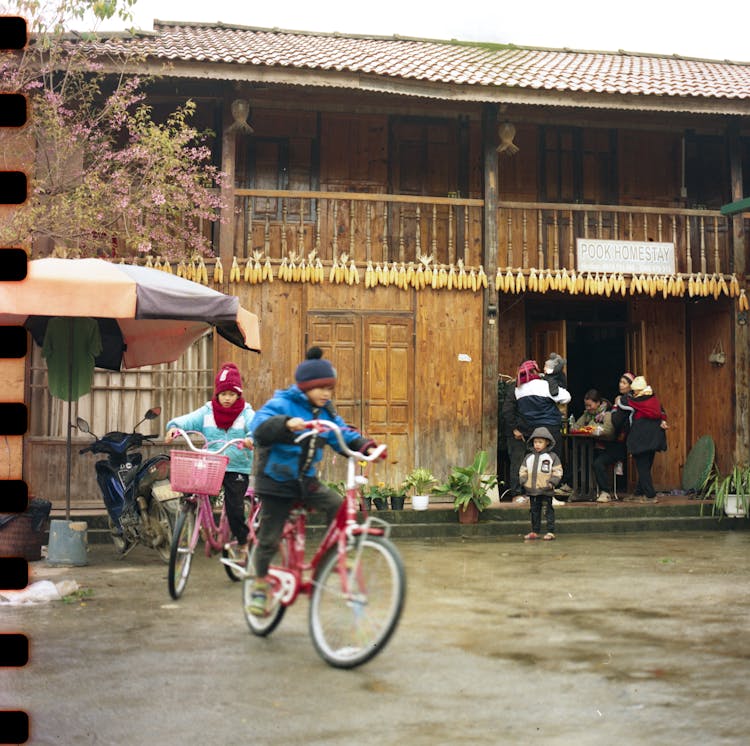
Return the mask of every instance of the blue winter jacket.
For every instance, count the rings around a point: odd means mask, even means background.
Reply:
[[[318,419],[332,421],[341,427],[344,440],[351,449],[359,451],[374,443],[346,424],[344,420],[327,408],[314,409],[306,394],[294,384],[285,390],[278,390],[256,413],[251,425],[256,451],[256,488],[257,492],[292,497],[299,495],[299,479],[315,477],[326,443],[335,450],[340,451],[335,432],[322,433],[306,438],[299,443],[293,441],[302,433],[289,431],[285,423],[291,418],[298,417],[304,420]]]
[[[192,430],[201,432],[207,440],[209,449],[216,450],[229,440],[240,438],[244,439],[251,436],[251,425],[255,412],[247,402],[245,406],[228,430],[220,429],[215,422],[211,401],[191,413],[173,418],[167,424],[166,429],[179,428],[187,431]],[[232,446],[222,452],[230,458],[227,467],[227,471],[248,474],[252,472],[253,458],[253,450],[245,448],[241,449],[236,446]],[[179,448],[179,440],[175,443]]]

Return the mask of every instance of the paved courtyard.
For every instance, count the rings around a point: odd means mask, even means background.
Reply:
[[[315,654],[307,628],[307,599],[301,598],[267,640],[248,633],[241,610],[239,585],[231,583],[216,559],[197,558],[184,598],[174,603],[167,593],[166,567],[155,554],[138,548],[125,560],[117,560],[108,545],[92,545],[89,566],[53,569],[44,562],[33,563],[33,579],[74,579],[84,590],[77,598],[29,607],[0,606],[0,631],[24,631],[31,637],[31,661],[24,669],[0,671],[3,708],[25,707],[32,719],[32,744],[269,744],[571,744],[745,744],[749,735],[745,707],[750,693],[750,531],[561,536],[556,542],[525,544],[512,536],[491,540],[399,540],[409,583],[405,613],[393,640],[376,659],[354,671],[332,670]]]

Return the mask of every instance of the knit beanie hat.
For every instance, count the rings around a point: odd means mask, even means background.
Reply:
[[[307,352],[305,361],[299,364],[295,372],[295,380],[298,387],[305,392],[313,388],[334,386],[336,382],[336,372],[330,361],[322,358],[324,352],[318,347],[312,347]]]
[[[537,362],[533,360],[527,360],[520,365],[517,372],[516,382],[518,387],[532,380],[540,378]]]
[[[631,386],[632,387],[633,382],[635,378],[634,374],[630,372],[626,372],[622,374],[621,379],[625,379]]]
[[[646,379],[642,376],[636,376],[631,383],[631,388],[633,392],[637,395],[649,388]]]
[[[215,395],[227,391],[231,391],[241,396],[243,392],[241,376],[238,367],[233,363],[224,363],[221,367],[215,378]]]

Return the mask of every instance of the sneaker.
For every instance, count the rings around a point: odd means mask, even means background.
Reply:
[[[602,491],[596,499],[596,502],[601,503],[605,503],[610,502],[611,498],[611,496],[608,492],[604,491]]]
[[[558,491],[563,494],[568,495],[572,494],[573,492],[573,488],[569,485],[565,484],[558,486],[557,491]]]
[[[552,499],[552,503],[553,507],[557,507],[566,505],[568,504],[564,501],[557,500],[554,496]]]
[[[517,495],[517,496],[513,498],[513,502],[517,504],[523,504],[528,502],[528,497],[525,495]]]
[[[256,580],[253,585],[250,602],[247,610],[254,616],[262,617],[267,615],[267,606],[269,586],[268,582],[264,580]]]
[[[531,532],[523,537],[525,541],[529,541],[538,539],[538,534],[534,532]]]
[[[544,535],[543,539],[544,541],[548,541],[555,540],[555,534],[551,532],[549,532]]]

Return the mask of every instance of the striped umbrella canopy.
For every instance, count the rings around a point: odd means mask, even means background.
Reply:
[[[57,317],[96,319],[101,334],[102,350],[95,360],[96,367],[116,370],[173,361],[179,357],[190,345],[211,328],[234,345],[252,351],[261,351],[258,317],[241,306],[238,299],[189,280],[156,269],[113,263],[99,259],[71,259],[45,258],[29,261],[27,278],[18,282],[0,283],[0,325],[25,325],[38,344],[42,346],[50,319]]]

